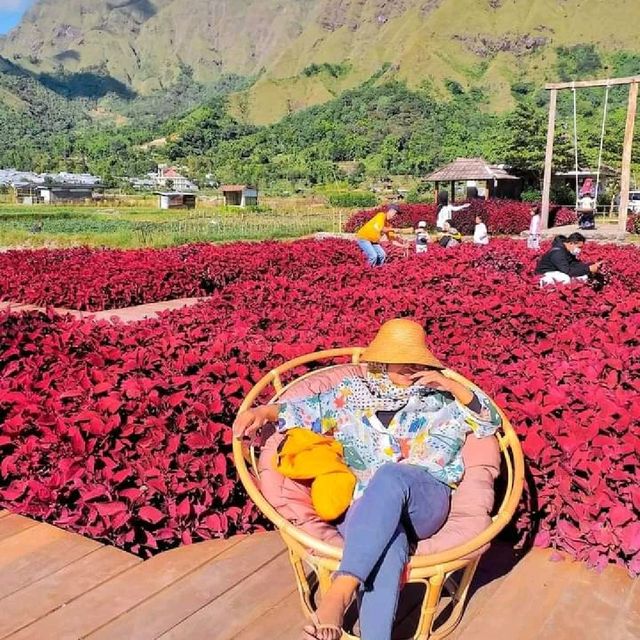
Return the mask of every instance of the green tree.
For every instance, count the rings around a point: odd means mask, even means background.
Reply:
[[[541,184],[544,169],[547,133],[547,119],[544,111],[535,107],[530,102],[519,102],[514,111],[507,115],[504,120],[504,137],[502,143],[501,155],[505,163],[516,169],[519,173],[530,178],[533,183]],[[555,138],[553,163],[554,169],[567,169],[574,164],[574,157],[567,131],[558,126]]]

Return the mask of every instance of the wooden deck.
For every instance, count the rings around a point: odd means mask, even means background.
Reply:
[[[59,529],[0,511],[0,639],[76,640],[81,638],[119,640],[161,639],[166,640],[298,640],[303,619],[286,551],[276,533],[263,534],[186,546],[144,562],[131,555]],[[640,637],[640,580],[631,580],[623,570],[611,567],[599,575],[576,562],[549,562],[549,551],[534,550],[514,566],[512,556],[501,547],[485,556],[478,572],[474,592],[459,628],[449,637],[453,640],[500,640],[506,637],[516,640],[601,640],[634,640]],[[411,625],[411,615],[403,614],[403,626]]]

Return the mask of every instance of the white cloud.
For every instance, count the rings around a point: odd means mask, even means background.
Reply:
[[[32,0],[0,0],[0,13],[11,13],[23,10],[27,8],[32,2]]]

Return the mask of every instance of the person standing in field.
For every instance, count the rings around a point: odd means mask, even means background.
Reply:
[[[450,205],[449,202],[449,196],[448,192],[443,190],[438,193],[438,201],[436,227],[438,231],[444,231],[446,222],[451,222],[453,212],[455,212],[469,207],[470,203],[458,206]]]
[[[356,233],[357,241],[367,260],[371,266],[381,266],[385,261],[386,257],[386,253],[380,244],[382,236],[386,235],[390,240],[393,234],[393,230],[390,224],[399,211],[398,205],[392,204],[387,207],[387,211],[379,212],[359,229]]]
[[[527,239],[527,248],[535,250],[539,250],[540,246],[540,228],[541,222],[540,205],[534,205],[530,211],[531,218],[528,236]]]

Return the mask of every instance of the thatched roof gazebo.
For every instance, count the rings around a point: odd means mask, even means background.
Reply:
[[[469,188],[477,186],[469,183],[485,182],[485,197],[516,198],[520,196],[521,183],[520,178],[512,175],[502,166],[490,164],[482,158],[459,158],[449,164],[436,170],[424,179],[428,182],[435,182],[436,196],[442,183],[450,185],[451,195],[451,201],[455,201],[455,182],[465,182]]]

